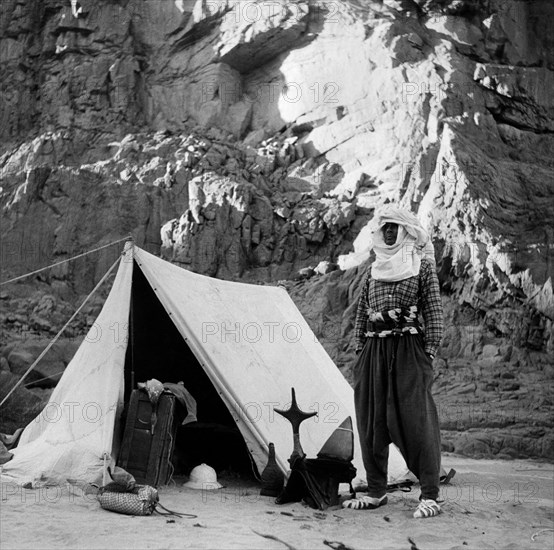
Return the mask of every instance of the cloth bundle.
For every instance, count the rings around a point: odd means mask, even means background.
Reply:
[[[150,515],[155,511],[156,507],[159,503],[159,497],[158,492],[154,487],[147,485],[137,485],[131,490],[123,488],[117,484],[113,483],[101,489],[97,497],[101,507],[107,510],[128,515],[143,516]]]
[[[284,489],[276,500],[277,505],[292,502],[297,502],[302,500],[311,507],[321,510],[339,504],[339,483],[349,483],[351,492],[354,493],[351,483],[356,474],[356,468],[348,461],[337,459],[327,458],[307,459],[302,456],[296,456],[291,464],[291,473]]]
[[[167,516],[175,516],[181,518],[196,518],[196,514],[191,514],[173,511],[166,508],[159,502],[159,495],[157,489],[148,485],[136,485],[132,488],[127,488],[117,483],[111,483],[100,489],[97,498],[102,508],[106,510],[127,515],[140,516],[148,516],[154,513]],[[159,508],[165,511],[160,511]]]
[[[122,468],[116,466],[115,470],[113,474],[109,466],[107,470],[113,481],[103,487],[99,487],[99,491],[97,497],[101,507],[106,510],[123,514],[137,516],[146,516],[151,515],[155,512],[160,515],[167,515],[179,517],[196,518],[197,515],[171,511],[164,507],[159,501],[159,495],[157,489],[149,485],[139,485],[135,483],[135,478],[129,473]],[[163,509],[164,513],[157,509]]]

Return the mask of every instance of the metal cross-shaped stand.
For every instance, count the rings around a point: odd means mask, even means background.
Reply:
[[[318,412],[312,412],[308,413],[301,410],[296,402],[295,389],[291,387],[292,393],[292,399],[290,408],[287,410],[281,410],[274,408],[275,412],[283,416],[291,422],[293,431],[293,451],[288,462],[292,464],[297,457],[302,458],[306,456],[300,443],[299,432],[299,428],[301,423],[308,418],[315,416]]]

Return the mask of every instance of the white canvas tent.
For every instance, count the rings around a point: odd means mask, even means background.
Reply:
[[[287,408],[293,386],[301,409],[318,411],[318,416],[306,420],[300,427],[300,440],[308,457],[314,457],[331,434],[349,415],[356,425],[352,389],[325,351],[284,289],[276,287],[229,282],[195,274],[156,257],[128,242],[112,288],[101,312],[61,378],[43,412],[24,429],[12,460],[3,466],[1,480],[35,486],[72,481],[88,482],[99,481],[107,464],[115,464],[121,435],[119,424],[124,402],[132,386],[152,378],[167,382],[183,381],[202,408],[205,393],[211,400],[210,407],[224,406],[238,426],[259,473],[267,463],[269,441],[275,444],[277,464],[286,472],[293,443],[291,424],[272,409]],[[402,455],[391,445],[388,481],[399,481],[410,476]],[[354,462],[360,480],[365,476],[356,432]]]

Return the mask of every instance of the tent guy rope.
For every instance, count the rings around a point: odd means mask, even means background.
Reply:
[[[36,380],[34,380],[24,385],[24,387],[27,387],[42,381],[47,380],[53,379],[54,377],[62,375],[64,371],[63,370],[51,375],[49,375]]]
[[[74,260],[87,255],[98,251],[127,240],[132,240],[132,237],[128,236],[126,237],[112,242],[102,246],[86,252],[77,255],[72,257],[55,263],[50,265],[2,282],[0,282],[0,286],[2,286],[25,278],[41,272]]]
[[[1,401],[0,406],[1,407],[13,393],[22,383],[26,377],[46,354],[54,344],[68,326],[82,309],[93,294],[97,291],[107,278],[112,271],[120,261],[121,257],[119,257],[112,265],[97,284],[70,318],[64,325],[38,357],[29,367],[18,381]]]

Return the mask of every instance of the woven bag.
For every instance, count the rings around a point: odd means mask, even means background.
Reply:
[[[158,492],[154,487],[147,485],[136,485],[133,490],[125,491],[118,490],[114,483],[110,486],[105,488],[100,491],[97,497],[101,507],[107,510],[129,515],[142,516],[151,515],[159,503],[159,497]]]

